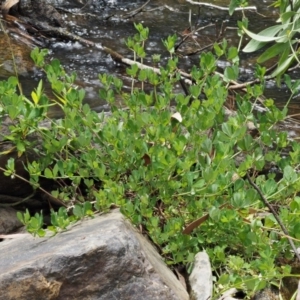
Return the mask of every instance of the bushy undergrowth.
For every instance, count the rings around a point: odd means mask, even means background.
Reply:
[[[171,56],[166,65],[160,68],[160,74],[151,69],[139,69],[135,64],[127,69],[127,74],[132,77],[133,85],[130,93],[123,92],[121,80],[106,74],[98,75],[103,87],[99,94],[110,105],[111,114],[97,113],[84,103],[85,90],[77,88],[74,83],[76,74],[67,75],[58,60],[54,59],[48,64],[43,63],[46,51],[33,50],[32,56],[38,66],[44,69],[53,91],[53,100],[44,94],[42,80],[29,99],[16,93],[18,82],[14,76],[0,83],[0,119],[2,123],[8,117],[15,123],[10,128],[11,133],[6,138],[14,144],[19,155],[24,155],[27,149],[34,149],[40,158],[25,165],[30,175],[30,181],[34,188],[39,189],[41,178],[53,179],[60,187],[50,193],[64,205],[56,212],[52,212],[50,229],[55,233],[65,228],[71,223],[95,212],[108,212],[112,206],[119,206],[121,210],[135,225],[142,226],[159,249],[169,265],[183,264],[189,266],[198,251],[206,250],[210,257],[215,275],[215,296],[232,286],[253,293],[272,282],[279,284],[281,278],[290,273],[290,266],[278,264],[280,259],[289,262],[293,257],[289,244],[275,220],[263,203],[259,194],[246,178],[247,171],[271,204],[276,205],[279,216],[298,244],[300,200],[297,196],[300,186],[300,177],[297,171],[300,160],[300,144],[288,140],[287,133],[276,130],[275,125],[286,118],[287,109],[279,110],[269,98],[262,104],[267,110],[263,112],[254,111],[253,106],[263,94],[263,85],[247,86],[245,93],[235,95],[236,113],[228,116],[224,106],[228,96],[228,82],[238,76],[238,56],[235,48],[227,48],[226,41],[220,46],[215,44],[215,52],[202,53],[198,66],[194,66],[191,73],[193,83],[189,88],[189,96],[176,90],[181,76],[177,68],[178,59],[173,54],[176,37],[172,36],[164,42]],[[136,59],[145,58],[144,43],[148,36],[148,30],[137,25],[138,34],[127,42],[128,47],[133,50]],[[18,216],[31,233],[43,236],[45,232],[41,213],[32,217],[28,211]],[[222,56],[233,64],[225,70],[225,78],[216,73],[216,61]],[[64,114],[63,118],[56,120],[47,118],[48,109],[54,104],[60,106]],[[10,158],[4,171],[7,176],[15,177],[14,160]],[[183,232],[185,226],[202,217],[201,224],[188,234]],[[134,88],[134,81],[148,83],[147,93],[143,88]],[[264,68],[257,67],[256,75],[262,79]],[[248,129],[249,121],[256,126],[256,134]],[[276,173],[269,171],[271,165],[277,168]],[[124,107],[118,106],[121,98]]]

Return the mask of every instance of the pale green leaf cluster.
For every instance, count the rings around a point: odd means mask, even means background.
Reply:
[[[276,69],[272,72],[271,77],[277,77],[278,81],[281,77],[292,65],[295,62],[299,63],[298,54],[299,56],[298,43],[298,37],[300,30],[300,0],[292,1],[278,0],[280,1],[275,2],[275,6],[278,6],[280,11],[280,16],[277,22],[279,24],[267,28],[256,34],[244,27],[243,30],[251,39],[249,43],[243,49],[244,52],[254,52],[262,48],[270,43],[274,44],[270,46],[257,58],[258,63],[262,63],[268,60],[274,59],[277,64]]]

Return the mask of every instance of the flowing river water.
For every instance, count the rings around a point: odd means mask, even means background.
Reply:
[[[192,24],[198,27],[206,27],[191,38],[192,45],[197,44],[200,48],[214,42],[222,24],[226,25],[225,36],[231,45],[237,46],[239,42],[236,25],[237,20],[241,19],[241,13],[237,12],[230,17],[227,11],[192,5],[183,0],[153,0],[145,7],[144,11],[129,19],[123,18],[127,12],[141,6],[145,1],[107,1],[111,4],[100,12],[83,13],[79,10],[60,11],[69,30],[82,37],[110,48],[128,58],[132,58],[132,53],[126,48],[125,39],[135,34],[133,23],[141,23],[150,29],[150,37],[146,44],[146,49],[149,59],[144,60],[146,64],[151,64],[151,54],[162,54],[162,59],[167,59],[167,53],[163,46],[162,40],[175,33],[179,36],[189,27],[189,11],[192,11]],[[96,110],[105,110],[105,102],[97,97],[100,86],[98,79],[98,73],[109,73],[117,76],[125,82],[125,86],[130,85],[130,81],[126,74],[126,66],[118,64],[107,54],[98,47],[89,47],[76,42],[54,40],[50,47],[50,58],[58,58],[68,72],[76,72],[78,76],[78,84],[86,90],[86,101]],[[29,95],[43,75],[33,69],[29,56],[30,50],[12,36],[9,49],[6,36],[0,30],[0,80],[5,78],[14,73],[10,49],[14,50],[21,83],[25,94]],[[271,0],[261,1],[255,0],[248,4],[257,6],[257,12],[245,12],[250,21],[249,26],[250,30],[257,32],[273,24],[278,16],[276,8],[270,7]],[[274,81],[268,81],[266,88],[266,97],[274,98],[279,106],[284,105],[290,95],[284,87],[278,88]],[[251,79],[257,54],[246,55],[241,53],[241,68],[240,73],[243,80]],[[186,42],[180,50],[183,56],[180,60],[180,68],[188,72],[194,64],[198,64],[199,54],[188,56],[184,55],[189,51],[189,42]],[[228,6],[230,1],[219,0],[209,2],[217,5]],[[293,107],[297,111],[297,100],[295,97]],[[219,62],[220,69],[225,66],[223,62]],[[296,77],[300,74],[296,73],[292,76]]]

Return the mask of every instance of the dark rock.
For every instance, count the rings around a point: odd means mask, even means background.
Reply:
[[[64,24],[63,20],[61,16],[55,8],[45,0],[21,0],[19,3],[19,10],[20,12],[23,16],[31,18],[32,23],[34,24],[34,21],[37,20],[43,21],[55,26],[63,26]]]
[[[272,286],[267,288],[266,288],[256,293],[252,300],[278,300],[280,299],[279,294],[279,292],[277,288]]]
[[[5,234],[13,232],[22,227],[22,223],[17,219],[16,210],[10,207],[4,208],[0,207],[0,234]]]
[[[64,300],[73,299],[101,299],[106,300],[115,299],[148,300],[189,299],[188,295],[174,275],[165,265],[151,244],[134,229],[123,217],[120,212],[116,211],[107,215],[99,216],[75,225],[68,231],[51,238],[34,238],[29,235],[19,239],[9,240],[0,243],[0,300],[16,299],[21,300],[60,299]]]
[[[18,177],[12,176],[6,176],[3,171],[0,171],[0,195],[7,195],[19,197],[26,197],[33,192],[33,188],[31,187],[29,183],[23,180]],[[30,179],[28,173],[24,168],[24,164],[26,164],[26,158],[25,154],[20,157],[17,156],[17,153],[14,152],[9,155],[0,155],[0,167],[6,169],[6,165],[9,158],[13,158],[15,161],[15,170],[18,175],[26,180]],[[2,145],[0,145],[0,149],[3,149]],[[1,204],[1,197],[0,202]]]

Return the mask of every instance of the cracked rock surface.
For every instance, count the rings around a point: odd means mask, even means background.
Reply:
[[[80,300],[91,299],[154,300],[169,299],[188,300],[189,296],[175,276],[163,262],[152,245],[142,236],[131,225],[117,210],[113,212],[77,223],[67,231],[50,238],[35,238],[28,234],[18,239],[6,240],[0,243],[0,300],[16,299],[21,300],[59,299],[63,300],[76,299]]]

